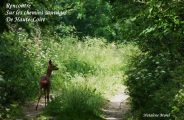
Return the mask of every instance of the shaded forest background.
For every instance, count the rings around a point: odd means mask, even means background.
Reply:
[[[109,87],[113,82],[112,77],[113,75],[123,80],[119,84],[125,84],[129,92],[132,109],[131,115],[128,119],[142,119],[144,113],[170,113],[172,118],[180,120],[184,119],[184,73],[184,1],[180,0],[124,0],[120,1],[116,0],[87,0],[83,1],[77,0],[56,0],[44,2],[33,0],[26,1],[22,0],[2,0],[0,4],[0,60],[0,119],[6,119],[15,118],[21,115],[21,109],[20,105],[26,101],[33,100],[37,97],[38,89],[38,81],[40,76],[44,73],[49,59],[53,59],[59,66],[60,72],[54,76],[53,87],[56,95],[61,88],[64,94],[60,94],[55,101],[51,103],[53,105],[48,106],[48,113],[52,115],[59,115],[69,111],[78,114],[83,114],[78,111],[85,109],[84,113],[92,113],[97,116],[101,115],[100,110],[104,103],[101,94],[107,86],[103,87],[97,86],[90,88],[91,80],[90,75],[98,76],[95,82],[101,80],[98,84],[106,83]],[[15,4],[24,3],[31,4],[31,10],[57,10],[67,12],[62,16],[46,16],[48,21],[37,23],[28,23],[24,22],[18,23],[5,22],[5,6],[8,2]],[[83,93],[71,97],[73,91],[80,91],[77,93]],[[78,84],[72,83],[74,78],[80,79]],[[117,64],[110,64],[115,58],[117,58]],[[69,98],[74,98],[79,97],[77,103]],[[81,108],[81,104],[85,105],[90,109]],[[56,108],[60,105],[65,107],[64,109]],[[90,104],[84,102],[90,99]],[[113,71],[120,72],[119,76]],[[78,104],[75,109],[71,106]],[[83,95],[87,96],[80,101]],[[108,81],[104,76],[109,77]],[[52,109],[56,109],[53,113]]]

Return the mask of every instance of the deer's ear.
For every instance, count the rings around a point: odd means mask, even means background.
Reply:
[[[49,64],[52,64],[52,62],[53,61],[49,60]]]

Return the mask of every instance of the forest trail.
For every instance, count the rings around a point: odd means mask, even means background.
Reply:
[[[103,108],[104,118],[107,120],[123,120],[123,117],[124,119],[126,113],[130,110],[130,107],[128,103],[128,98],[129,96],[124,92],[117,92],[116,95],[112,96],[108,98],[107,99],[108,103],[104,109]],[[40,117],[40,116],[43,112],[44,107],[45,107],[44,103],[44,99],[43,96],[40,100],[40,102],[38,106],[38,110],[35,110],[35,109],[37,102],[38,101],[35,101],[28,103],[24,105],[23,110],[25,115],[25,119],[31,120],[35,120]],[[55,118],[50,117],[49,119],[51,120]]]
[[[31,103],[26,103],[23,108],[24,114],[25,114],[25,118],[29,120],[36,120],[37,118],[37,116],[38,118],[40,114],[42,114],[43,109],[45,106],[44,98],[42,97],[40,100],[40,102],[38,106],[38,108],[36,111],[36,107],[37,101],[29,102]]]
[[[124,92],[120,92],[115,95],[109,98],[108,99],[108,103],[107,105],[103,110],[105,117],[106,120],[123,120],[123,119],[128,111],[130,110],[130,107],[128,103],[128,98],[129,96]]]

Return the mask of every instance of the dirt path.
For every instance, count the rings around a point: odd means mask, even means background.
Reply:
[[[108,98],[108,102],[107,106],[103,109],[105,119],[108,120],[123,120],[123,117],[124,119],[126,113],[130,110],[130,105],[129,107],[127,98],[130,97],[124,93],[120,92],[117,93],[117,94],[113,96]],[[38,102],[34,101],[30,103],[25,104],[25,107],[24,105],[23,109],[25,115],[25,119],[30,120],[37,120],[40,116],[42,113],[44,107],[45,107],[44,103],[44,99],[42,98],[41,98],[38,108],[37,112],[35,109],[36,105],[36,103]],[[51,120],[53,120],[53,118],[48,118]]]
[[[44,107],[45,107],[44,102],[45,104],[43,97],[42,99],[41,97],[40,102],[38,106],[38,109],[36,110],[35,111],[36,105],[37,102],[35,101],[28,103],[25,104],[23,108],[24,113],[25,115],[25,119],[32,120],[36,120],[42,112]]]
[[[130,106],[129,106],[127,98],[130,97],[124,93],[120,93],[116,94],[116,95],[109,98],[108,99],[109,103],[108,101],[108,104],[104,110],[103,108],[103,110],[105,117],[106,120],[123,120],[123,117],[124,119],[126,113],[130,110]]]

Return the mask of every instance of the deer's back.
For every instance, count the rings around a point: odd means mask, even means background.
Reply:
[[[41,88],[46,88],[50,87],[50,80],[48,76],[42,76],[40,80],[40,84]]]

